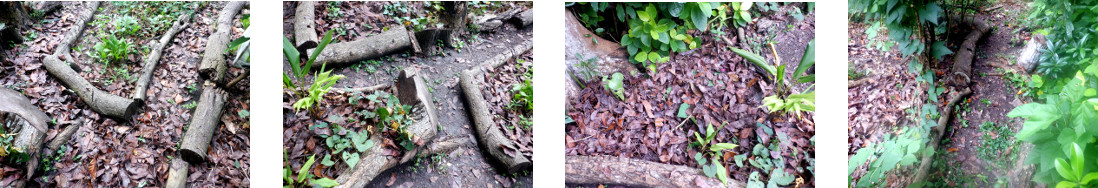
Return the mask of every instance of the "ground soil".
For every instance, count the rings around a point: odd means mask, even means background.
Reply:
[[[494,33],[474,33],[461,36],[466,42],[464,47],[459,49],[446,48],[440,55],[418,55],[410,52],[391,55],[373,60],[381,62],[372,74],[367,72],[368,63],[333,68],[333,73],[347,76],[334,86],[334,88],[355,87],[365,87],[377,84],[393,84],[400,69],[411,67],[419,68],[424,80],[431,88],[434,102],[438,108],[441,129],[435,140],[443,140],[453,138],[466,138],[473,141],[442,157],[421,157],[412,162],[403,164],[382,173],[370,183],[367,187],[379,187],[392,186],[409,187],[426,186],[453,187],[484,186],[489,187],[532,186],[532,173],[502,174],[497,168],[497,162],[488,155],[480,150],[481,146],[476,143],[471,120],[466,109],[461,89],[458,85],[460,71],[479,65],[483,60],[524,41],[533,39],[532,28],[516,28],[511,25]],[[306,140],[320,138],[296,135],[307,131],[305,126],[291,125],[304,123],[304,113],[294,113],[288,96],[284,96],[284,120],[287,124],[283,147],[291,149],[289,158],[295,170],[308,158],[305,151],[300,152],[293,149],[297,143],[315,144],[317,149],[306,153],[319,153],[325,151],[322,140],[315,142]],[[351,23],[360,27],[368,24],[370,29],[394,25],[395,21],[383,16],[370,16],[378,13],[376,8],[392,2],[343,2],[340,6],[345,10],[354,10],[354,14],[347,14],[350,20],[361,20]],[[292,39],[294,10],[294,2],[284,2],[284,10],[283,35]],[[342,100],[344,103],[333,101],[321,109],[341,106],[348,100]],[[504,3],[502,7],[512,7],[529,6],[524,3]],[[324,169],[325,176],[335,176],[334,169]],[[330,30],[332,26],[318,23],[319,30]],[[325,9],[329,7],[327,3],[317,3],[317,9]],[[289,72],[289,65],[284,65],[284,71]],[[319,11],[316,17],[324,18]],[[413,7],[422,3],[412,3]],[[361,32],[368,33],[364,28]]]
[[[44,176],[34,179],[41,185],[65,187],[92,184],[116,187],[159,186],[166,178],[170,164],[163,162],[178,156],[177,148],[193,110],[182,106],[197,100],[201,88],[196,66],[205,46],[205,39],[212,31],[210,25],[225,3],[210,3],[198,12],[192,25],[176,36],[165,50],[151,82],[146,106],[128,124],[100,116],[92,111],[75,95],[46,73],[39,63],[44,56],[51,53],[63,35],[71,29],[76,16],[87,7],[84,3],[65,2],[61,11],[45,17],[43,21],[31,26],[38,37],[17,48],[3,52],[9,58],[2,61],[4,71],[0,71],[0,84],[23,92],[59,123],[72,121],[81,115],[89,120],[75,134],[56,161]],[[191,166],[188,182],[190,186],[236,187],[247,186],[249,181],[249,117],[237,115],[249,108],[249,79],[245,79],[230,95],[220,128],[215,134],[211,145],[209,162]],[[110,69],[126,70],[135,80],[142,70],[141,63],[146,52],[142,50],[131,58],[134,62],[106,67],[91,58],[93,46],[99,41],[98,34],[108,30],[89,23],[83,36],[71,54],[74,59],[68,61],[84,70],[81,74],[99,88],[119,96],[130,97],[135,84],[123,78],[108,84],[105,80],[112,76]],[[126,38],[138,46],[143,46],[150,41],[159,39],[162,32]],[[98,13],[108,19],[118,17],[118,4],[104,3]],[[232,37],[238,37],[243,33],[238,14]],[[48,133],[47,140],[52,139],[63,127],[53,126]],[[230,68],[229,75],[236,75],[244,71],[239,68]],[[192,85],[199,89],[188,89]]]
[[[765,133],[757,123],[761,123],[791,138],[779,144],[782,149],[774,152],[783,156],[788,165],[787,170],[805,182],[812,182],[813,174],[794,170],[812,165],[806,158],[813,158],[814,147],[809,140],[814,136],[813,112],[801,117],[789,114],[768,114],[761,106],[761,100],[774,84],[757,71],[757,67],[729,50],[730,45],[708,33],[694,33],[702,42],[697,49],[671,55],[670,61],[658,65],[657,71],[638,75],[624,74],[624,101],[602,86],[603,82],[598,78],[585,81],[586,87],[573,96],[569,96],[572,106],[567,106],[566,114],[576,122],[566,124],[566,155],[606,155],[632,158],[670,164],[700,167],[692,156],[699,151],[688,144],[694,141],[694,133],[703,134],[707,124],[712,124],[717,131],[716,143],[723,142],[739,144],[738,148],[724,153],[722,161],[730,170],[730,176],[735,181],[746,182],[749,174],[757,169],[749,166],[737,167],[732,159],[733,155],[751,153],[751,149],[762,140],[779,139],[774,135]],[[784,5],[781,11],[754,15],[757,19],[744,28],[749,46],[758,47],[757,53],[774,63],[773,51],[777,51],[782,63],[788,65],[787,75],[791,75],[800,60],[809,41],[814,38],[814,13],[806,13],[804,20],[797,20],[788,14],[788,10],[804,4]],[[697,121],[676,117],[682,103],[690,104],[688,112]],[[726,36],[736,42],[739,38],[734,29],[725,29]],[[805,91],[811,83],[794,86],[793,91]],[[773,37],[775,50],[765,44],[769,37]],[[568,185],[587,187],[596,185]]]
[[[1013,143],[1005,151],[993,151],[995,158],[979,158],[977,152],[986,148],[984,136],[997,137],[1013,137],[980,130],[980,124],[991,121],[997,126],[1009,126],[1013,133],[1022,128],[1022,120],[1005,117],[1011,109],[1031,99],[1019,95],[1018,88],[1012,85],[1000,67],[992,64],[1015,66],[1014,59],[1024,45],[1024,41],[1029,35],[1026,27],[1018,25],[1027,10],[1026,3],[1018,1],[1006,1],[998,3],[1002,7],[986,11],[978,11],[973,17],[984,20],[994,28],[977,45],[972,87],[973,95],[964,103],[968,107],[956,109],[959,114],[950,122],[943,138],[943,153],[939,151],[927,182],[940,182],[948,186],[992,187],[999,180],[1029,178],[1024,175],[1017,177],[1008,177],[1010,172],[1023,166],[1014,166],[1023,145],[1013,139],[1006,139]],[[855,71],[863,73],[868,72],[867,78],[872,80],[860,86],[848,88],[849,111],[848,144],[848,155],[852,156],[856,151],[870,143],[878,143],[885,134],[893,134],[913,115],[904,113],[904,109],[917,107],[926,102],[926,86],[915,83],[915,74],[909,72],[908,65],[912,58],[903,58],[897,50],[881,51],[870,45],[872,40],[888,40],[883,33],[879,39],[867,39],[864,32],[867,28],[866,24],[852,22],[848,28],[850,39],[848,46],[850,60]],[[955,50],[969,29],[953,27],[950,32],[952,37],[948,45]],[[932,71],[948,73],[952,63],[952,55],[946,55],[941,62],[931,64]],[[889,177],[890,186],[907,184],[901,175],[895,174]],[[864,168],[860,168],[851,175],[854,179],[864,174]],[[993,165],[998,163],[1004,163],[1009,165]],[[944,95],[953,95],[948,91]]]

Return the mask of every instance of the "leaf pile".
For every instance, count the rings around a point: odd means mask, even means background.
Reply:
[[[170,164],[163,162],[178,156],[178,146],[192,110],[182,107],[184,102],[197,100],[196,92],[188,91],[187,86],[198,81],[197,62],[205,47],[206,37],[211,33],[210,24],[224,3],[212,4],[200,10],[193,25],[176,36],[164,52],[148,90],[150,97],[142,112],[135,115],[130,123],[123,123],[100,116],[85,105],[83,101],[50,76],[41,65],[41,58],[54,51],[62,36],[71,29],[77,14],[87,8],[84,3],[65,2],[61,11],[53,15],[46,15],[46,20],[54,19],[58,21],[32,25],[38,37],[25,46],[2,52],[9,58],[1,62],[0,84],[25,93],[52,118],[62,125],[68,124],[78,117],[85,117],[86,121],[56,158],[56,162],[49,164],[45,175],[34,179],[39,185],[62,187],[84,186],[93,184],[114,187],[156,186],[166,178]],[[192,167],[188,182],[191,186],[234,187],[247,186],[249,163],[249,118],[238,113],[247,110],[249,101],[248,82],[244,81],[240,86],[242,93],[232,93],[222,120],[222,128],[215,133],[209,153],[209,162]],[[68,61],[85,69],[81,74],[103,90],[128,98],[133,88],[133,83],[120,82],[105,84],[93,81],[106,76],[94,67],[88,51],[97,39],[90,33],[99,29],[89,25],[77,48],[85,51],[74,51]],[[53,139],[64,126],[53,126],[47,133],[46,141]],[[135,63],[129,72],[135,76],[141,71]],[[97,14],[108,14],[112,7],[107,6]],[[232,67],[230,74],[237,74],[242,71]],[[238,37],[242,31],[232,34]],[[155,39],[142,39],[136,41],[147,41]],[[133,59],[142,59],[142,54]]]
[[[487,70],[484,77],[485,84],[481,89],[488,104],[490,113],[496,124],[506,137],[514,143],[521,154],[528,158],[532,158],[533,152],[533,129],[532,125],[528,124],[533,122],[533,111],[525,109],[518,105],[513,105],[512,102],[514,95],[513,89],[516,84],[520,84],[524,82],[523,73],[530,70],[533,66],[532,57],[532,53],[525,53],[520,58],[528,60],[520,64],[516,61],[512,60],[497,68]]]
[[[566,155],[607,155],[640,159],[664,163],[700,167],[693,157],[699,150],[688,146],[695,132],[701,134],[707,124],[725,126],[717,131],[714,143],[731,143],[743,146],[755,146],[759,144],[768,144],[780,134],[789,138],[781,142],[778,149],[767,152],[767,156],[782,156],[788,165],[794,167],[807,167],[813,164],[805,158],[812,158],[814,147],[810,141],[814,134],[811,116],[806,116],[802,119],[787,115],[770,116],[760,108],[762,96],[759,87],[768,87],[763,77],[756,72],[757,67],[747,62],[729,50],[723,42],[714,41],[709,37],[702,37],[703,45],[696,49],[673,55],[669,63],[660,64],[656,73],[647,78],[640,76],[624,76],[624,101],[619,99],[597,81],[586,82],[588,87],[579,92],[566,113],[567,117],[575,121],[566,125]],[[751,154],[754,147],[739,147],[721,155],[722,164],[728,164],[733,179],[746,183],[749,173],[763,170],[746,166],[735,168],[736,162],[732,157],[740,153],[751,158],[762,158],[761,153]],[[811,183],[811,175],[807,171],[795,175]],[[738,160],[742,165],[746,161]]]

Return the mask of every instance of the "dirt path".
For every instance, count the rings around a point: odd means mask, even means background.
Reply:
[[[384,172],[371,181],[367,187],[525,187],[532,186],[532,173],[512,174],[502,174],[497,169],[496,162],[483,152],[472,131],[473,125],[466,109],[465,100],[458,82],[461,71],[479,65],[483,60],[524,41],[533,39],[532,28],[517,29],[509,26],[497,32],[462,36],[465,43],[464,48],[443,50],[441,55],[424,56],[408,53],[400,53],[366,61],[345,67],[335,67],[332,74],[341,74],[345,76],[334,88],[371,86],[377,84],[394,82],[400,69],[411,67],[419,68],[431,90],[441,119],[440,131],[435,140],[444,140],[452,138],[466,138],[473,141],[444,156],[419,157],[410,162],[398,166]],[[289,9],[284,16],[284,35],[292,38],[292,26],[293,11]],[[358,7],[363,4],[350,3],[356,6],[349,9],[361,16],[375,15],[370,8]],[[380,28],[390,23],[373,19],[362,19],[373,28]],[[330,5],[326,3],[317,3],[318,9]],[[287,64],[283,71],[290,70]],[[372,32],[368,30],[363,33]]]

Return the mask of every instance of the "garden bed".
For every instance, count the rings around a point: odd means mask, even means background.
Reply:
[[[749,49],[769,62],[777,61],[773,54],[781,58],[787,75],[793,75],[793,70],[814,35],[814,13],[806,11],[802,20],[794,18],[790,12],[802,10],[804,4],[792,3],[778,6],[771,12],[751,9],[756,18],[739,28],[746,32],[739,34],[732,26],[720,29],[720,33],[688,31],[698,43],[696,48],[671,54],[665,63],[654,63],[654,69],[639,67],[637,72],[622,72],[621,91],[619,95],[608,85],[614,82],[609,73],[600,73],[601,77],[584,75],[581,71],[595,71],[581,64],[592,63],[602,67],[611,64],[598,57],[576,57],[584,63],[570,64],[574,79],[578,80],[579,91],[568,96],[565,152],[569,159],[568,168],[591,166],[574,156],[604,157],[609,156],[639,160],[634,162],[622,158],[620,163],[653,166],[651,170],[688,168],[696,169],[690,176],[674,176],[671,180],[686,177],[699,177],[697,181],[675,184],[669,180],[659,183],[669,171],[650,178],[628,177],[621,178],[636,178],[637,182],[618,181],[606,182],[571,180],[567,183],[642,186],[703,186],[715,181],[720,184],[714,176],[702,175],[704,171],[727,169],[732,187],[758,183],[766,184],[770,180],[789,178],[788,186],[813,186],[814,148],[813,138],[815,130],[811,111],[797,115],[793,113],[769,113],[763,107],[763,98],[776,92],[772,88],[776,82],[762,69],[733,52],[729,47]],[[720,161],[720,169],[708,160],[709,151],[691,143],[699,140],[698,135],[707,139],[700,144],[729,143],[740,146],[715,152],[713,161]],[[791,90],[803,92],[809,88],[810,83],[790,84]],[[565,56],[572,56],[578,52],[568,51]],[[622,5],[611,4],[610,10]],[[652,161],[653,165],[638,164]],[[618,171],[606,173],[611,177]],[[576,11],[575,5],[568,10]]]
[[[47,160],[42,168],[45,172],[34,179],[38,185],[62,187],[91,184],[123,187],[161,185],[167,176],[171,159],[179,157],[177,145],[182,139],[185,125],[190,119],[198,93],[197,61],[205,47],[205,38],[212,30],[209,25],[225,3],[209,3],[197,10],[191,25],[175,36],[164,50],[152,75],[145,103],[126,123],[99,114],[91,110],[83,100],[68,90],[39,63],[43,58],[57,50],[56,46],[74,26],[73,22],[89,3],[64,2],[60,11],[45,16],[42,22],[35,23],[25,34],[30,40],[14,49],[4,51],[6,58],[2,64],[5,70],[0,72],[0,84],[25,94],[59,125],[48,130],[46,139],[51,140],[62,132],[63,126],[83,116],[86,120],[75,131],[74,138]],[[101,4],[100,9],[91,20],[70,53],[62,54],[64,59],[95,87],[113,95],[131,99],[137,78],[144,69],[142,61],[151,51],[137,46],[152,46],[150,41],[158,40],[179,16],[194,10],[195,3],[181,3],[114,2]],[[188,183],[193,186],[239,186],[248,184],[249,155],[248,78],[235,87],[226,104],[225,115],[220,118],[223,125],[214,136],[210,149],[211,159],[207,162],[193,167]],[[128,17],[138,24],[133,35],[119,34],[121,40],[132,42],[132,54],[125,57],[125,63],[104,64],[94,58],[96,45],[115,28],[114,19]],[[243,31],[238,14],[235,20],[234,38],[240,36]],[[241,68],[230,68],[230,74],[236,75],[245,70]]]

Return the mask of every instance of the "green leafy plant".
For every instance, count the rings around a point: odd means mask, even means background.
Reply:
[[[346,129],[339,125],[330,125],[324,122],[320,122],[310,127],[310,129],[331,129],[332,135],[322,134],[317,135],[325,140],[325,144],[331,150],[331,154],[326,154],[321,163],[322,165],[329,166],[336,166],[335,161],[330,160],[332,155],[340,156],[342,160],[350,167],[354,167],[358,163],[361,158],[359,154],[374,146],[374,142],[369,139],[369,133],[366,131],[357,131]],[[347,133],[343,135],[339,135],[343,132]]]
[[[1047,35],[1046,46],[1042,51],[1036,71],[1043,74],[1051,81],[1068,81],[1075,72],[1084,68],[1095,60],[1098,47],[1098,39],[1094,39],[1098,34],[1098,30],[1092,29],[1098,26],[1094,19],[1098,14],[1093,7],[1098,7],[1098,2],[1092,1],[1070,1],[1036,0],[1031,4],[1031,10],[1027,20],[1038,28],[1034,33]]]
[[[291,94],[300,99],[311,95],[311,92],[305,91],[301,91],[299,85],[303,85],[305,82],[304,78],[310,73],[313,64],[316,58],[325,48],[331,41],[331,31],[327,31],[321,41],[316,47],[312,53],[305,62],[301,62],[301,53],[293,43],[289,39],[284,37],[283,44],[283,51],[285,56],[291,67],[291,74],[295,77],[292,80],[289,75],[285,73],[283,75],[283,86],[291,91]],[[338,75],[334,77],[343,77]],[[326,76],[329,79],[334,78]],[[295,107],[296,110],[301,108]],[[314,79],[318,81],[322,79]],[[296,101],[294,106],[297,106]],[[328,91],[324,91],[325,94]]]
[[[948,49],[938,36],[945,33],[947,23],[938,21],[944,17],[941,4],[933,0],[913,1],[875,0],[850,0],[849,5],[851,15],[864,16],[865,21],[869,21],[875,26],[884,25],[888,30],[890,43],[895,43],[901,53],[905,55],[927,55],[920,60],[938,59],[953,52]],[[871,36],[875,36],[876,30],[871,29]],[[961,1],[953,1],[956,3]]]
[[[140,30],[141,26],[138,22],[133,16],[126,15],[113,20],[113,24],[115,28],[112,33],[125,35],[126,36],[132,36],[137,34]]]
[[[624,101],[625,100],[623,95],[624,89],[623,80],[623,76],[620,72],[616,72],[608,77],[604,77],[603,80],[605,88],[609,90],[616,96],[620,99]]]
[[[753,3],[747,3],[733,2],[729,4],[731,5],[735,24],[741,27],[751,22],[752,18],[750,11],[751,7],[752,7]]]
[[[533,77],[531,69],[526,69],[526,70],[523,76],[523,82],[519,84],[515,84],[512,88],[512,92],[514,93],[512,104],[512,106],[519,106],[526,107],[523,109],[529,110],[533,110],[533,87],[532,83]]]
[[[286,188],[313,187],[334,187],[340,185],[336,181],[329,178],[318,178],[314,179],[313,175],[308,171],[312,168],[315,157],[315,153],[306,162],[295,175],[291,169],[289,161],[284,161],[283,180],[283,187]],[[283,159],[288,159],[285,150]]]
[[[775,78],[774,91],[775,94],[768,96],[763,99],[763,106],[767,108],[769,112],[791,112],[800,116],[802,111],[815,111],[815,95],[814,91],[801,93],[790,94],[788,90],[792,86],[787,86],[785,80],[785,65],[779,65],[775,70],[759,55],[735,48],[730,47],[733,51],[764,70],[769,73]],[[804,75],[815,63],[814,54],[814,39],[806,47],[805,51],[797,67],[794,71],[792,77],[796,83],[805,83],[814,82],[814,74]],[[811,89],[814,85],[811,85],[806,91]]]
[[[101,41],[93,46],[93,48],[95,51],[98,59],[104,63],[109,66],[112,62],[115,63],[124,61],[129,54],[134,53],[133,46],[129,41],[119,39],[113,35],[108,35],[101,38]]]
[[[1084,164],[1085,160],[1085,150],[1076,143],[1071,143],[1070,159],[1066,160],[1063,158],[1057,158],[1055,162],[1054,161],[1055,168],[1059,175],[1065,179],[1056,184],[1056,188],[1088,187],[1092,187],[1095,186],[1089,183],[1094,180],[1098,180],[1098,172],[1094,172],[1086,173]]]
[[[612,33],[618,33],[600,27],[594,28],[605,19],[600,15],[603,11],[614,10],[617,21],[628,24],[628,28],[624,35],[620,36],[620,44],[628,49],[630,56],[630,61],[639,66],[654,72],[658,64],[670,61],[670,54],[696,48],[701,43],[686,32],[695,29],[703,31],[708,30],[708,21],[713,16],[716,8],[721,7],[719,3],[713,2],[698,2],[676,3],[672,2],[652,3],[616,3],[596,2],[594,3],[579,3],[571,4],[577,11],[578,17],[586,26],[599,34]]]
[[[317,112],[316,108],[317,104],[323,102],[323,97],[330,91],[332,86],[346,76],[340,75],[331,75],[331,70],[316,74],[313,84],[307,89],[308,96],[300,99],[292,105],[296,111],[297,110],[306,109],[310,111],[310,114],[315,114]],[[322,70],[324,69],[322,65]]]
[[[710,144],[715,140],[716,132],[718,130],[723,129],[723,124],[716,131],[711,124],[710,123],[707,127],[704,138],[699,133],[695,132],[696,141],[691,143],[690,146],[699,148],[699,152],[695,154],[694,158],[702,168],[705,175],[709,177],[716,177],[726,184],[728,183],[728,172],[725,166],[721,162],[720,158],[722,150],[730,150],[735,149],[739,145],[730,143],[720,143]],[[711,163],[707,159],[707,158],[711,159]]]
[[[368,111],[361,111],[356,113],[367,118],[377,118],[380,126],[385,131],[391,131],[395,134],[393,138],[397,145],[406,150],[413,150],[416,146],[414,140],[415,136],[407,130],[407,126],[412,124],[415,121],[411,117],[412,106],[401,103],[397,96],[383,92],[375,91],[375,93],[366,96],[365,98],[376,103],[384,104],[384,106],[379,107],[372,112]]]

